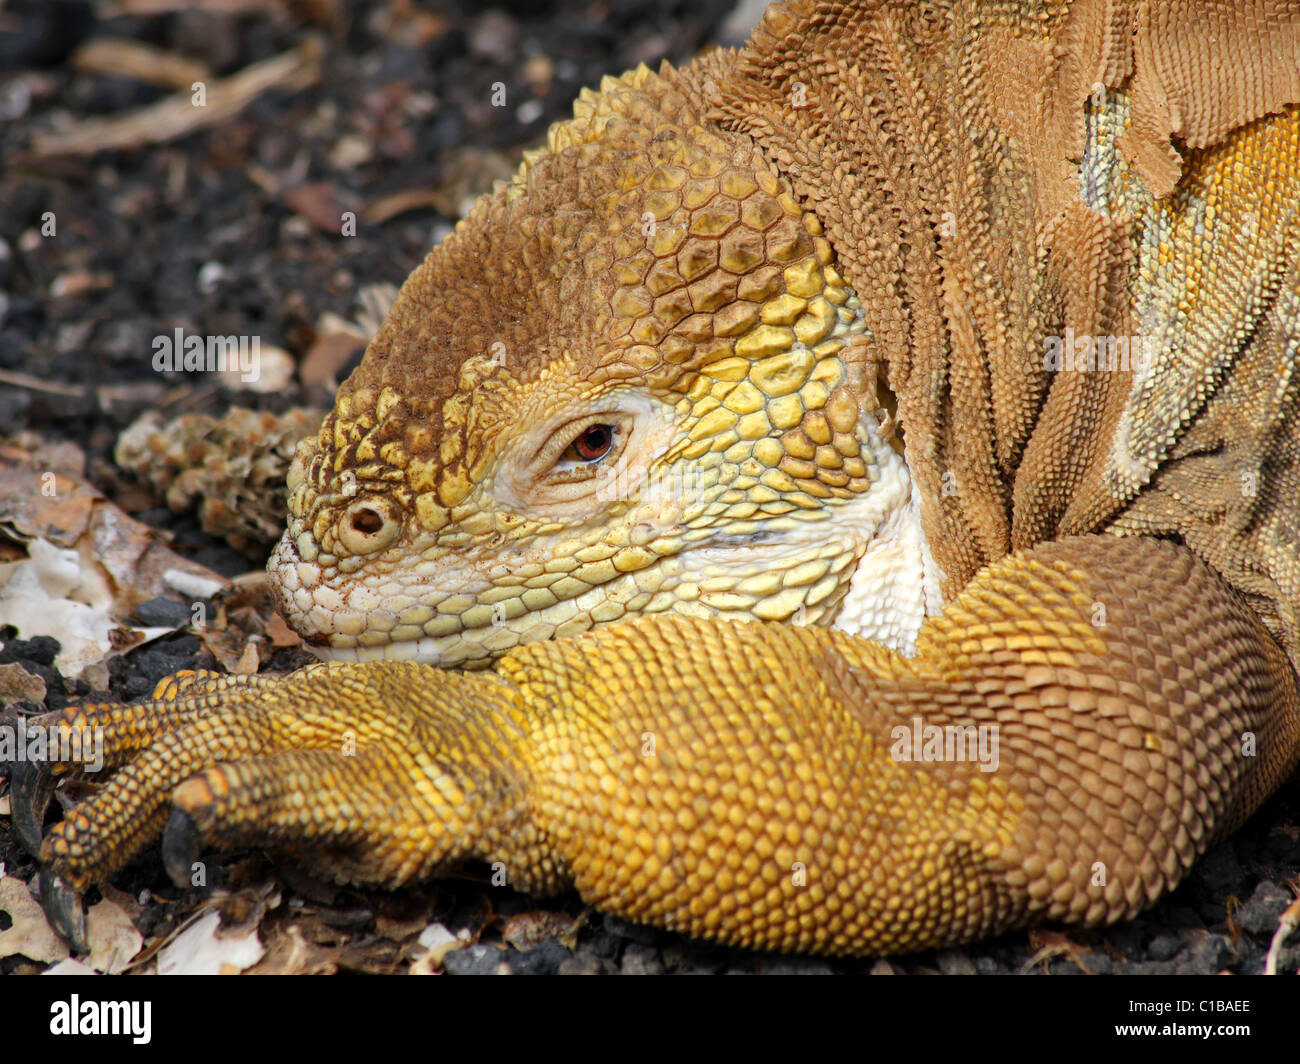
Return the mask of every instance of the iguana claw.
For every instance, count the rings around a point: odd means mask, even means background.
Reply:
[[[81,894],[69,885],[56,873],[46,865],[40,871],[40,892],[42,905],[49,923],[69,944],[78,953],[89,953],[86,929],[86,917]]]
[[[8,764],[7,769],[10,782],[10,800],[12,820],[16,836],[25,849],[34,856],[39,856],[42,841],[45,814],[52,798],[57,781],[44,762],[16,759]],[[18,743],[24,744],[25,725],[21,717],[17,723]]]
[[[173,808],[165,827],[161,846],[164,866],[173,884],[183,888],[191,885],[194,865],[200,854],[202,843],[202,835],[193,817],[183,809]]]

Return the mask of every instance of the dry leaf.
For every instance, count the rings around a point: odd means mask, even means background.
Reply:
[[[339,202],[337,191],[333,184],[326,182],[309,182],[297,186],[284,196],[285,205],[304,218],[321,231],[331,235],[339,235],[343,221],[342,216],[343,209]]]
[[[212,911],[201,917],[179,934],[159,952],[157,969],[159,975],[214,975],[247,969],[257,963],[265,952],[258,938],[256,929],[250,929],[240,934],[224,937],[220,934],[221,918],[218,912]]]
[[[328,153],[328,162],[331,169],[347,171],[352,170],[370,161],[373,151],[371,144],[365,137],[352,133],[342,135]]]
[[[115,652],[112,634],[118,626],[106,608],[111,600],[106,584],[93,570],[87,570],[76,551],[59,549],[41,538],[28,543],[29,560],[0,566],[0,626],[13,625],[24,640],[43,635],[55,637],[61,645],[54,664],[64,676],[74,679],[84,676],[94,687],[105,689],[107,676],[102,663]]]
[[[41,975],[64,975],[93,976],[101,974],[92,967],[79,960],[68,958],[43,971]]]
[[[195,630],[204,649],[213,655],[226,672],[237,672],[245,658],[246,652],[250,645],[244,632],[227,630],[220,619]]]
[[[197,600],[212,598],[229,585],[229,581],[214,574],[210,576],[202,576],[185,570],[169,569],[163,573],[164,582],[167,587],[187,597]]]
[[[332,974],[337,971],[336,950],[324,948],[305,939],[300,928],[293,924],[274,926],[269,937],[265,957],[246,971],[251,975],[267,975]]]
[[[164,594],[178,573],[187,575],[194,583],[220,590],[229,583],[216,573],[171,551],[159,532],[130,517],[84,480],[75,466],[85,461],[81,452],[27,438],[0,446],[0,534],[23,543],[40,538],[59,548],[76,551],[82,560],[83,580],[104,580],[112,596],[110,613],[118,619],[128,618],[140,603]]]
[[[0,665],[0,709],[16,702],[29,702],[42,705],[46,696],[46,685],[44,679],[27,671],[22,665],[15,663]]]
[[[367,340],[375,335],[388,315],[399,291],[395,285],[386,282],[364,285],[357,297],[360,309],[355,318],[355,324]]]
[[[1276,975],[1284,942],[1300,928],[1300,897],[1290,903],[1280,916],[1276,930],[1271,940],[1264,969],[1264,975]]]
[[[40,963],[51,963],[69,958],[69,948],[49,924],[39,902],[33,898],[26,884],[12,876],[0,877],[0,910],[10,915],[11,926],[0,932],[0,958],[20,955]]]
[[[427,926],[427,919],[420,917],[405,920],[392,918],[380,913],[375,916],[375,927],[377,932],[392,941],[400,943],[423,932]]]
[[[113,902],[124,911],[132,921],[139,916],[142,910],[141,900],[129,893],[118,889],[109,884],[101,884],[99,888],[102,897]],[[147,900],[151,895],[146,889],[141,895]]]
[[[250,639],[245,645],[239,657],[231,671],[237,675],[253,675],[257,673],[261,663],[258,643]]]
[[[87,910],[87,939],[89,946],[88,964],[93,968],[106,974],[117,974],[125,970],[143,946],[143,938],[135,927],[128,912],[116,902],[106,898]]]
[[[116,280],[112,274],[103,272],[93,273],[83,270],[58,275],[51,283],[49,291],[52,298],[63,298],[80,296],[89,292],[105,290],[114,286]]]
[[[215,371],[213,375],[231,390],[243,390],[263,394],[282,393],[291,383],[296,367],[293,357],[282,348],[256,340],[255,347],[250,348],[251,363],[244,360],[243,355],[229,362],[225,369]],[[251,366],[251,373],[245,370],[244,366]]]
[[[0,370],[0,383],[7,384],[31,390],[55,394],[79,396],[85,391],[82,387],[47,380],[19,372],[7,370]]]
[[[157,15],[189,10],[200,10],[222,15],[245,15],[270,16],[278,20],[284,20],[288,13],[284,0],[102,0],[100,19],[128,15]]]
[[[207,82],[204,106],[195,106],[190,92],[183,92],[150,106],[119,115],[84,120],[58,132],[38,135],[31,146],[37,156],[92,154],[102,150],[130,149],[176,139],[203,128],[224,124],[261,94],[276,87],[294,92],[317,82],[325,44],[319,36],[311,35],[291,51],[251,64],[231,76]]]
[[[1071,961],[1086,973],[1090,971],[1081,959],[1088,948],[1072,940],[1067,934],[1046,928],[1032,928],[1028,933],[1029,946],[1036,951],[1022,969],[1027,971],[1056,957],[1064,957]]]
[[[299,375],[304,384],[324,384],[333,389],[338,387],[337,375],[359,349],[364,348],[364,341],[350,333],[336,332],[318,336],[305,355],[299,367]]]
[[[265,624],[265,634],[271,640],[271,644],[275,649],[300,646],[302,642],[301,637],[289,627],[280,614],[276,612],[271,615]]]
[[[448,205],[445,195],[439,190],[426,187],[417,187],[398,191],[386,194],[374,200],[363,209],[362,215],[367,224],[380,225],[402,214],[415,210],[439,210],[442,214]]]
[[[105,660],[170,632],[168,627],[124,627],[115,619],[116,605],[102,574],[75,550],[60,550],[40,538],[28,543],[29,559],[20,562],[0,564],[0,626],[13,625],[26,640],[43,634],[57,639],[61,647],[54,664],[67,678],[85,678],[94,690],[107,690],[108,680]]]
[[[571,935],[583,922],[583,917],[575,918],[563,913],[541,910],[536,910],[515,915],[506,919],[502,926],[502,938],[517,950],[524,951],[551,939],[563,939]]]
[[[442,970],[446,955],[474,943],[474,936],[465,930],[455,935],[441,923],[431,923],[426,927],[417,940],[418,952],[413,955],[409,973],[413,975],[425,975],[434,974]]]

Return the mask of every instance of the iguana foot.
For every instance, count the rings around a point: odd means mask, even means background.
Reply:
[[[79,949],[86,945],[79,892],[110,877],[160,833],[165,866],[174,883],[188,887],[207,881],[200,857],[203,848],[259,845],[295,856],[335,880],[392,885],[433,874],[452,856],[472,856],[488,808],[508,819],[507,835],[518,834],[523,821],[510,796],[517,791],[517,759],[505,749],[511,740],[507,721],[491,714],[493,697],[507,685],[481,679],[470,688],[457,676],[415,664],[386,666],[312,666],[286,679],[196,676],[173,678],[154,693],[165,697],[130,705],[86,705],[30,719],[26,727],[46,729],[52,751],[66,752],[72,733],[81,736],[76,760],[18,761],[11,776],[13,804],[21,842],[42,860],[42,898],[52,924]],[[43,816],[57,782],[72,775],[105,783],[42,838]],[[437,690],[437,710],[410,697],[413,692]]]

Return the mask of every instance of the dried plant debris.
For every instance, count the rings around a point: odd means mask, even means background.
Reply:
[[[53,963],[69,957],[68,946],[47,922],[43,909],[26,884],[14,876],[4,876],[0,868],[0,910],[9,917],[9,926],[0,932],[0,959],[18,955],[40,963]]]
[[[214,613],[209,614],[205,611],[200,623],[193,624],[192,629],[205,649],[228,671],[238,674],[253,674],[279,648],[300,646],[301,638],[291,631],[276,612],[264,571],[256,571],[234,581],[229,589],[213,598]]]
[[[164,424],[156,413],[145,414],[120,436],[114,456],[118,464],[151,485],[175,512],[197,506],[203,530],[226,539],[235,548],[257,556],[278,539],[284,526],[286,473],[298,441],[316,430],[324,413],[320,409],[294,408],[279,416],[235,406],[222,418],[190,414]]]
[[[442,970],[446,956],[450,953],[473,944],[473,936],[463,929],[460,933],[454,933],[440,923],[431,923],[422,930],[417,940],[418,951],[413,954],[408,974],[416,975],[433,974]]]
[[[220,912],[208,911],[190,924],[158,953],[157,970],[160,975],[206,975],[235,974],[253,966],[261,959],[265,951],[254,928],[242,929],[233,933],[223,930]]]
[[[128,516],[73,468],[60,463],[68,444],[48,446],[39,438],[25,437],[9,442],[0,441],[0,536],[21,543],[42,539],[58,549],[76,551],[90,576],[101,582],[116,615],[126,616],[141,602],[165,593],[176,573],[195,579],[225,587],[226,581],[219,574],[170,550],[162,533]]]
[[[131,914],[118,902],[106,897],[87,909],[87,940],[90,952],[84,962],[94,970],[106,974],[118,974],[126,970],[143,945],[143,938],[134,925]]]
[[[140,642],[144,635],[125,628],[122,633],[109,610],[112,598],[94,570],[84,565],[77,551],[60,549],[39,538],[28,543],[29,560],[0,566],[0,627],[12,626],[26,639],[47,635],[58,639],[61,648],[54,664],[62,674],[75,680],[85,674],[94,689],[107,689],[107,674],[102,664],[125,643]]]
[[[246,969],[247,974],[260,975],[310,975],[333,974],[339,970],[338,949],[323,947],[308,940],[298,925],[276,923],[266,934],[266,944],[264,956],[255,964]]]
[[[578,932],[585,922],[585,914],[575,917],[565,913],[539,909],[516,914],[504,920],[501,929],[501,938],[518,951],[523,952],[554,939],[559,940],[572,947],[576,941]]]
[[[106,660],[172,629],[133,626],[127,622],[142,603],[165,594],[179,581],[184,586],[224,587],[226,582],[221,576],[172,552],[157,531],[131,518],[80,477],[65,444],[47,449],[39,440],[0,445],[0,536],[26,547],[26,557],[0,564],[0,628],[12,626],[24,640],[51,635],[61,646],[54,665],[69,680],[85,677],[94,689],[107,690]]]
[[[275,88],[294,92],[314,83],[319,78],[324,46],[318,37],[308,36],[294,50],[253,64],[234,75],[208,83],[199,82],[188,91],[136,111],[107,118],[88,119],[56,132],[40,134],[33,140],[32,149],[37,156],[86,155],[105,150],[131,149],[179,138],[197,130],[226,123],[260,95]]]
[[[17,662],[0,664],[0,710],[17,702],[26,702],[38,705],[44,702],[47,690],[44,678],[33,674]]]
[[[212,75],[206,63],[187,58],[175,52],[162,49],[137,41],[104,37],[98,37],[81,46],[72,57],[71,62],[80,71],[135,79],[175,89],[189,90],[195,81],[206,81]]]

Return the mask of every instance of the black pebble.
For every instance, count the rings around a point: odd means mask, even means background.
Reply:
[[[1182,943],[1177,935],[1166,933],[1159,933],[1149,943],[1147,951],[1148,956],[1157,961],[1166,961],[1172,959],[1182,948]]]
[[[49,636],[37,636],[29,640],[9,639],[0,650],[0,664],[17,662],[25,664],[32,663],[49,667],[53,666],[55,658],[61,648],[57,640]]]
[[[1244,930],[1251,933],[1265,935],[1272,935],[1276,929],[1280,916],[1293,899],[1291,894],[1281,886],[1270,881],[1263,881],[1258,885],[1248,901],[1241,906],[1236,915],[1236,922]]]
[[[180,627],[190,624],[191,613],[188,605],[163,597],[156,597],[138,605],[135,611],[135,615],[140,624],[151,627]]]
[[[446,973],[454,975],[489,975],[495,973],[505,958],[506,950],[497,947],[479,944],[462,949],[447,954],[444,963]]]
[[[556,974],[561,964],[572,955],[559,941],[552,939],[513,957],[509,961],[512,973],[520,975],[547,975]]]

